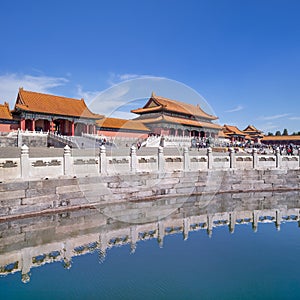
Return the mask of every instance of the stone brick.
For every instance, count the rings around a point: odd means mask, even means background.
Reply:
[[[181,194],[189,194],[187,195],[191,194],[196,191],[196,188],[194,187],[185,187],[177,188],[176,186],[176,193]]]
[[[84,193],[81,191],[77,192],[74,192],[59,194],[54,195],[60,200],[65,200],[75,198],[79,198],[84,197]]]
[[[55,188],[53,187],[49,188],[44,188],[30,189],[26,190],[26,198],[42,196],[51,195],[51,194],[54,195],[55,193]]]
[[[113,182],[109,182],[108,185],[109,188],[125,188],[132,187],[143,186],[144,184],[145,183],[141,180],[137,181],[129,181]]]
[[[5,200],[21,198],[25,197],[25,190],[15,190],[11,191],[4,191],[0,192],[0,201]]]
[[[6,191],[23,190],[27,189],[28,187],[28,181],[13,181],[15,182],[1,183],[0,186],[0,194],[1,196],[1,192]]]
[[[57,201],[58,199],[58,195],[54,194],[50,195],[40,196],[37,197],[23,198],[21,202],[21,205],[29,205],[44,204],[48,204],[48,205],[52,204],[53,201]]]

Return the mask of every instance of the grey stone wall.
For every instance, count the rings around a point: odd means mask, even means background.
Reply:
[[[32,136],[28,135],[22,135],[22,144],[24,144],[28,146],[29,147],[47,147],[48,141],[48,136],[46,135],[37,136],[39,135]]]
[[[17,145],[17,138],[15,137],[8,137],[0,136],[0,148],[3,147],[16,147]]]
[[[0,183],[0,218],[15,217],[31,214],[53,212],[60,210],[77,209],[83,207],[90,207],[95,205],[123,203],[134,201],[168,198],[181,195],[187,199],[192,195],[211,195],[242,192],[248,192],[253,193],[258,192],[296,190],[300,190],[300,170],[273,170],[212,170],[193,172],[179,172],[154,174],[108,175],[103,175],[91,177],[49,179]]]

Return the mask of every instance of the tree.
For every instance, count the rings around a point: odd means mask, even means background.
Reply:
[[[269,136],[273,136],[274,134],[272,132],[268,132],[267,136],[268,135]]]
[[[277,136],[281,136],[281,132],[279,131],[280,130],[276,131],[275,135]]]
[[[282,135],[288,135],[288,130],[285,128],[283,131]]]

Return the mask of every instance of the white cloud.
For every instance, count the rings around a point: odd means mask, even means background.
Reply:
[[[68,80],[62,77],[54,77],[42,75],[43,76],[34,76],[30,75],[22,74],[11,73],[11,74],[0,75],[0,103],[5,101],[9,103],[12,108],[14,106],[18,91],[20,87],[22,87],[27,90],[38,92],[47,93],[53,88],[66,84]]]
[[[279,114],[270,116],[266,116],[260,117],[260,120],[267,120],[265,121],[270,120],[274,120],[287,117],[291,114],[290,113],[286,113],[284,114]]]
[[[87,104],[93,100],[98,94],[99,96],[100,91],[84,91],[81,85],[78,85],[77,88],[77,97],[79,98],[83,98]]]
[[[244,107],[240,105],[238,105],[238,106],[232,109],[224,111],[228,113],[237,112],[244,109]]]
[[[110,115],[109,116],[109,117],[118,118],[125,119],[130,120],[128,119],[133,119],[137,117],[137,115],[129,112],[121,111],[115,111]]]
[[[290,117],[287,119],[292,120],[298,120],[296,121],[300,120],[300,117]]]
[[[126,96],[129,90],[129,86],[118,85],[103,91],[93,92],[86,91],[85,93],[81,88],[81,95],[85,95],[86,102],[89,107],[93,112],[110,116],[115,112],[121,107],[127,103]]]
[[[267,122],[267,123],[260,125],[260,129],[264,132],[265,132],[265,133],[270,131],[279,130],[279,126],[271,122]]]
[[[107,83],[111,86],[115,85],[116,84],[122,82],[120,81],[124,81],[141,78],[154,77],[150,75],[143,75],[127,73],[121,74],[117,74],[113,72],[111,72],[110,74],[109,72],[109,77],[107,81]]]

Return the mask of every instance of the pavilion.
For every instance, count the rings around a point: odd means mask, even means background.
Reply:
[[[15,120],[14,119],[12,114],[9,108],[9,105],[6,101],[4,104],[0,104],[0,132],[9,132],[13,130],[17,130],[19,125],[19,122]]]
[[[27,91],[20,87],[18,94],[14,111],[14,117],[20,121],[20,128],[21,130],[58,132],[63,135],[68,135],[72,136],[77,135],[81,135],[81,133],[96,133],[96,120],[104,116],[92,113],[88,108],[84,100],[85,99],[76,99],[59,96]]]
[[[140,115],[134,120],[138,120],[145,124],[154,134],[184,137],[216,137],[221,129],[221,126],[212,122],[218,119],[217,117],[206,113],[201,109],[199,105],[194,105],[155,95],[155,93],[153,93],[143,108],[134,109],[130,112]]]
[[[251,140],[251,138],[248,134],[243,131],[242,131],[236,126],[224,124],[223,129],[224,134],[229,138],[231,142],[238,142],[242,143],[246,141],[247,140]]]
[[[260,141],[264,136],[262,131],[257,129],[254,125],[249,125],[242,131],[245,133],[249,136],[250,136],[251,140],[252,140],[256,143],[259,143]]]

